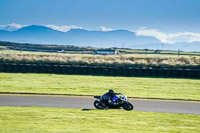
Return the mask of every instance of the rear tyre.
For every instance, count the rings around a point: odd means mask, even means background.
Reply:
[[[130,103],[127,103],[122,106],[123,109],[128,111],[133,110],[134,106]]]
[[[95,100],[94,102],[94,106],[98,109],[104,109],[105,107],[101,105],[102,104],[98,101],[100,100]]]

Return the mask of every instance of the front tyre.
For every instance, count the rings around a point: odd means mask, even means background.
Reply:
[[[128,111],[133,110],[134,107],[131,103],[127,102],[129,103],[125,103],[122,107],[123,109]]]
[[[104,109],[106,107],[101,106],[101,104],[99,100],[95,100],[94,102],[94,106],[98,109]]]

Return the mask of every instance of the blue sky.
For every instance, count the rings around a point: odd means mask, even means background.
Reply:
[[[4,25],[12,23],[16,23],[30,25],[32,24],[45,25],[51,24],[56,25],[74,25],[86,28],[86,29],[93,30],[98,29],[99,26],[104,26],[109,28],[118,29],[136,30],[140,27],[146,27],[152,29],[158,29],[165,33],[188,32],[200,32],[200,0],[0,0],[0,25]]]
[[[30,25],[48,25],[57,29],[62,28],[61,30],[68,28],[75,27],[81,28],[89,30],[96,30],[101,29],[101,30],[124,29],[134,31],[139,31],[139,35],[154,36],[164,42],[173,42],[177,40],[177,35],[179,40],[182,38],[186,38],[186,41],[190,42],[194,41],[199,40],[200,36],[200,0],[0,0],[0,26],[5,25],[11,24]],[[194,36],[194,38],[190,40],[190,36]],[[57,26],[65,26],[63,27],[55,27]],[[171,39],[170,41],[167,39]]]

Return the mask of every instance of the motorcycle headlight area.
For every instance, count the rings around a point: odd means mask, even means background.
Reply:
[[[120,98],[121,100],[125,100],[125,96],[121,95]]]

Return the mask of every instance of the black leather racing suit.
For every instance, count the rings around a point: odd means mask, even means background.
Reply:
[[[101,96],[100,101],[101,99],[102,104],[104,104],[104,106],[111,105],[117,105],[118,104],[116,100],[115,102],[111,100],[113,99],[112,98],[117,94],[119,93],[115,93],[114,95],[110,95],[107,93],[105,93],[105,94]]]

